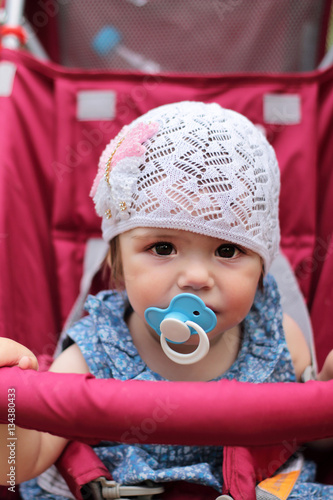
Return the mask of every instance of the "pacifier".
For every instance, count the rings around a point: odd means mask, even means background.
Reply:
[[[215,327],[217,322],[215,313],[209,308],[205,304],[200,298],[192,294],[185,293],[173,297],[167,309],[162,309],[154,307],[147,308],[145,312],[145,318],[147,322],[157,333],[160,337],[161,346],[165,354],[173,361],[179,364],[192,364],[198,362],[206,356],[209,350],[210,345],[207,333]],[[185,354],[176,352],[168,345],[167,341],[172,343],[179,344],[186,342],[193,334],[199,334],[199,343],[196,349],[191,353]]]

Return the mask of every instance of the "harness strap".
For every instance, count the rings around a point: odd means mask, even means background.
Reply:
[[[79,294],[74,304],[66,321],[59,339],[58,346],[55,353],[55,357],[61,353],[62,342],[66,336],[67,330],[77,321],[82,317],[85,302],[95,276],[100,269],[104,260],[106,257],[108,249],[108,245],[101,238],[92,238],[87,241],[83,265],[83,272],[80,284]]]
[[[90,491],[89,483],[99,477],[103,476],[108,479],[111,479],[112,477],[108,470],[97,455],[91,446],[79,441],[71,441],[67,446],[56,463],[56,466],[58,470],[67,483],[68,487],[76,500],[81,500],[88,499]]]

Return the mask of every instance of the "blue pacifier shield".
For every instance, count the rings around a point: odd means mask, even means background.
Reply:
[[[194,322],[202,328],[206,333],[210,331],[215,327],[217,322],[215,313],[209,308],[205,304],[200,298],[192,294],[186,293],[175,296],[172,300],[168,308],[164,309],[153,307],[147,308],[145,312],[145,318],[148,324],[161,336],[160,324],[167,319],[175,319],[184,323],[188,321]],[[198,333],[191,327],[189,327],[192,335]]]

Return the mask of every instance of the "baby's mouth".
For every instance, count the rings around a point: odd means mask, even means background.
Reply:
[[[147,322],[160,336],[160,341],[162,349],[169,359],[180,364],[192,364],[198,362],[206,356],[209,350],[209,340],[207,333],[215,328],[217,322],[215,312],[205,304],[201,298],[193,294],[187,293],[183,293],[174,297],[166,309],[151,307],[145,310],[145,318]],[[194,334],[199,335],[199,342],[197,348],[192,352],[187,354],[179,352],[169,346],[168,341],[172,344],[187,344],[190,338]]]

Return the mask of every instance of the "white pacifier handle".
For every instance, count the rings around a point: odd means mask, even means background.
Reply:
[[[169,359],[179,364],[187,365],[188,364],[193,364],[204,358],[208,353],[210,346],[208,337],[206,333],[199,325],[194,322],[190,321],[183,322],[176,319],[169,318],[162,321],[160,325],[161,334],[160,337],[160,343],[163,350]],[[189,327],[191,327],[196,331],[199,336],[199,344],[194,352],[187,354],[179,353],[170,348],[166,340],[167,339],[171,340],[171,341],[183,343],[190,338],[191,334]]]

